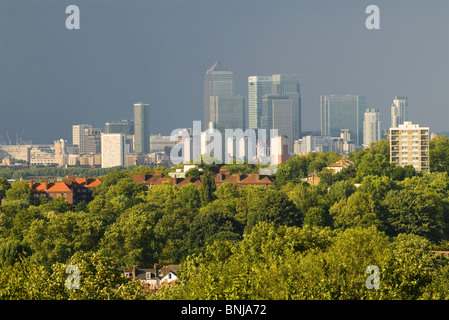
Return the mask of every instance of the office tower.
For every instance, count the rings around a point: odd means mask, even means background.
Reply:
[[[262,120],[263,110],[263,98],[264,96],[272,94],[272,76],[249,76],[248,79],[248,128],[253,129],[263,128]]]
[[[80,154],[83,154],[85,149],[84,143],[85,141],[84,137],[85,133],[85,129],[92,128],[92,126],[87,124],[81,124],[77,125],[73,125],[72,128],[72,143],[79,146]]]
[[[272,76],[272,94],[276,94],[284,96],[288,96],[289,99],[292,100],[293,116],[292,115],[293,123],[293,137],[288,137],[292,140],[296,140],[302,137],[301,126],[301,103],[300,86],[297,75],[289,74],[276,74]]]
[[[364,115],[363,132],[363,147],[368,148],[372,142],[375,142],[381,139],[381,124],[379,110],[372,108],[367,109]]]
[[[364,96],[354,95],[322,95],[320,103],[321,109],[321,135],[335,137],[339,136],[342,129],[348,129],[355,143],[356,147],[361,147],[363,143],[363,127],[364,113],[366,110],[366,99]]]
[[[244,97],[240,96],[210,96],[210,118],[209,122],[214,124],[214,127],[218,130],[224,135],[226,129],[240,129],[244,130],[246,125],[245,114],[245,101]]]
[[[208,69],[205,75],[204,82],[204,114],[203,129],[207,129],[210,121],[211,123],[210,110],[211,105],[210,101],[210,97],[221,97],[223,96],[228,97],[234,95],[234,84],[233,73],[228,69],[218,60],[213,66]]]
[[[389,133],[390,145],[390,161],[397,165],[401,166],[412,165],[417,171],[429,171],[429,127],[422,127],[409,121],[405,121],[404,123],[390,129]]]
[[[79,153],[82,154],[90,153],[91,154],[96,154],[100,153],[101,147],[100,148],[101,140],[100,133],[101,135],[101,129],[97,128],[93,128],[91,125],[85,124],[81,124],[77,125],[72,125],[72,133],[73,145],[79,145]]]
[[[150,108],[149,104],[137,103],[134,106],[134,136],[135,134],[134,143],[134,152],[138,154],[150,154]]]
[[[84,135],[84,152],[82,153],[89,154],[99,154],[101,151],[101,129],[97,128],[93,128],[91,127],[89,128],[85,128]]]
[[[393,101],[393,103],[391,107],[391,127],[394,128],[398,127],[399,125],[404,123],[405,121],[409,121],[408,110],[408,101],[407,97],[402,96],[400,97],[395,97]]]
[[[109,134],[101,133],[101,164],[102,168],[106,168],[118,166],[125,166],[126,153],[125,135],[121,133],[117,133]]]
[[[268,130],[277,129],[279,136],[286,136],[288,139],[288,149],[289,153],[293,153],[293,145],[294,141],[293,136],[294,136],[293,105],[294,102],[287,96],[273,95],[267,95],[263,97],[263,111],[261,119],[261,128]]]
[[[126,119],[121,121],[113,122],[109,122],[105,123],[105,133],[122,133],[128,135],[133,135],[134,133],[134,122],[135,121]]]

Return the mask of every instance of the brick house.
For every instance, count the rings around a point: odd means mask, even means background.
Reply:
[[[89,203],[93,199],[92,194],[92,188],[97,186],[102,182],[97,178],[75,178],[75,176],[69,176],[61,181],[63,182],[45,180],[44,182],[34,182],[32,179],[29,184],[34,196],[37,197],[43,195],[50,200],[56,199],[58,197],[62,197],[70,204],[77,204],[81,202]]]

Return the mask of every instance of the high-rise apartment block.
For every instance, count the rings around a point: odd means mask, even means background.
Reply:
[[[381,139],[381,124],[379,110],[372,108],[367,109],[364,115],[363,132],[363,147],[368,148],[372,142],[375,142]]]
[[[149,104],[137,103],[134,106],[134,152],[137,154],[150,154],[150,108]]]
[[[107,134],[103,133],[101,136],[101,167],[106,168],[118,166],[125,166],[125,162],[127,151],[125,136],[124,134],[120,133]]]
[[[394,98],[393,103],[391,107],[391,127],[393,128],[397,127],[402,124],[406,121],[409,121],[408,106],[408,101],[407,97],[403,96],[398,96]]]
[[[363,143],[363,128],[364,114],[366,110],[366,99],[364,96],[354,95],[321,95],[321,136],[338,137],[343,129],[348,129],[351,136],[355,143],[356,147],[361,147]]]
[[[405,121],[404,123],[390,129],[389,133],[390,147],[390,161],[396,165],[402,166],[411,165],[418,171],[429,171],[429,127],[422,127],[409,121]]]

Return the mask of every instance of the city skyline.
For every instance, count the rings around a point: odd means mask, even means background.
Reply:
[[[248,77],[252,75],[277,74],[297,74],[301,87],[302,131],[320,131],[320,94],[354,94],[366,96],[369,102],[367,107],[379,109],[383,125],[389,126],[391,101],[396,96],[408,96],[410,119],[437,131],[447,131],[449,73],[447,34],[449,27],[444,15],[449,9],[447,1],[433,1],[431,6],[422,2],[397,0],[379,4],[381,19],[380,30],[366,30],[365,23],[367,2],[342,1],[337,4],[326,1],[284,1],[280,3],[257,1],[220,3],[216,1],[206,7],[203,1],[194,0],[188,4],[173,0],[162,3],[130,1],[125,4],[117,1],[78,2],[81,14],[81,29],[68,31],[65,27],[65,8],[72,3],[65,1],[57,2],[7,1],[0,4],[0,38],[3,44],[0,53],[0,111],[0,139],[7,143],[6,131],[13,142],[17,136],[35,144],[52,142],[57,139],[70,140],[72,124],[86,123],[101,129],[105,123],[133,118],[129,106],[140,100],[152,105],[151,134],[168,134],[172,128],[187,127],[194,121],[203,119],[203,91],[204,71],[219,59],[234,73],[234,95],[248,97]]]

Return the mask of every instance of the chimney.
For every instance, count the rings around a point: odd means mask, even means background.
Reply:
[[[219,178],[220,178],[220,182],[222,182],[226,180],[227,178],[227,170],[225,169],[220,169]]]
[[[133,265],[132,275],[132,279],[134,279],[136,274],[136,267],[137,266]]]
[[[157,269],[157,263],[154,263],[154,273],[156,277],[158,276]]]
[[[46,192],[48,188],[48,178],[45,178],[45,184],[44,182],[45,190]]]
[[[88,176],[86,173],[85,178],[86,187],[88,184]]]

